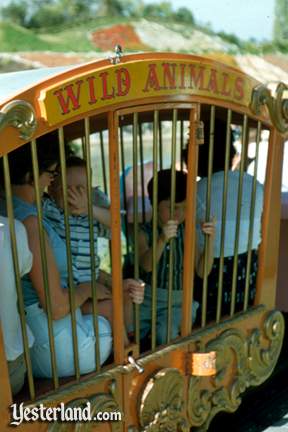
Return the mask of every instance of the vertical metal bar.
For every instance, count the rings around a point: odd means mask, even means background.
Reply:
[[[126,166],[125,162],[124,141],[123,132],[123,128],[124,127],[120,126],[120,147],[121,161],[122,181],[123,198],[123,202],[125,213],[125,228],[126,248],[126,252],[129,258],[130,247],[130,243],[128,226],[127,203],[126,181],[125,174]]]
[[[83,136],[81,137],[82,153],[83,158],[86,153],[86,143],[85,136]]]
[[[218,282],[217,305],[216,320],[217,324],[220,320],[221,314],[222,301],[223,293],[223,280],[224,258],[225,237],[226,229],[226,216],[227,206],[228,184],[228,172],[231,167],[229,167],[230,156],[231,138],[231,129],[232,111],[229,109],[227,112],[227,120],[226,139],[225,158],[224,179],[223,183],[222,204],[221,236],[220,250],[219,271]]]
[[[78,351],[77,334],[76,318],[75,295],[75,290],[73,276],[72,262],[72,258],[70,246],[71,243],[70,234],[69,213],[68,206],[66,172],[65,148],[64,145],[64,131],[62,127],[58,129],[59,147],[60,158],[61,178],[61,183],[63,195],[64,216],[65,226],[66,246],[67,260],[69,291],[69,296],[71,320],[72,333],[73,347],[74,358],[75,374],[77,380],[81,379],[80,378],[79,355]]]
[[[117,113],[109,112],[108,117],[109,141],[109,157],[110,179],[111,211],[112,251],[112,290],[113,312],[113,327],[114,349],[114,359],[117,364],[122,364],[124,361],[124,337],[123,333],[124,325],[123,300],[122,275],[121,248],[121,238],[120,234],[121,230],[120,207],[119,169],[118,132],[118,117]]]
[[[29,347],[26,325],[24,304],[22,287],[21,280],[18,257],[18,251],[16,238],[14,216],[13,205],[13,201],[10,178],[10,173],[7,155],[3,155],[3,162],[5,186],[6,201],[7,209],[7,213],[9,224],[10,238],[12,255],[16,289],[17,295],[17,301],[19,312],[22,335],[25,361],[27,368],[27,373],[30,397],[33,401],[35,398],[35,391],[32,368]]]
[[[208,174],[206,196],[206,208],[205,221],[210,221],[211,196],[211,182],[213,161],[214,149],[214,139],[215,117],[215,106],[211,106],[210,117],[209,147],[208,170]],[[204,261],[203,284],[202,306],[201,325],[203,328],[206,324],[207,308],[207,302],[208,280],[208,252],[209,254],[208,243],[209,239],[205,234],[204,253]]]
[[[177,123],[177,109],[173,109],[172,131],[171,150],[171,186],[170,209],[170,219],[174,220],[175,201],[176,183],[176,145]],[[174,259],[175,239],[171,238],[169,241],[170,250],[169,248],[169,264],[168,287],[168,304],[167,327],[167,345],[171,339],[172,315],[172,297],[174,269]],[[179,287],[180,290],[183,287]]]
[[[256,146],[256,152],[254,162],[254,176],[253,181],[251,198],[250,207],[249,233],[248,242],[248,249],[246,269],[245,287],[244,304],[243,310],[246,311],[248,306],[249,292],[249,286],[251,267],[252,244],[254,231],[254,222],[255,206],[257,190],[257,176],[258,168],[259,150],[259,146],[261,135],[261,122],[258,121],[257,125]]]
[[[243,124],[242,142],[241,153],[240,171],[239,178],[238,189],[237,210],[237,214],[235,236],[234,253],[233,266],[232,287],[231,298],[230,315],[233,316],[235,310],[236,294],[237,283],[238,263],[238,250],[240,229],[241,219],[241,208],[242,198],[243,180],[244,172],[245,156],[247,144],[247,128],[248,120],[247,115],[244,115]]]
[[[143,144],[143,140],[142,125],[140,122],[139,127],[139,137],[140,157],[140,165],[141,185],[141,191],[142,211],[142,222],[145,223],[146,221],[146,217],[145,198],[145,186],[144,167],[144,161]]]
[[[184,163],[182,156],[183,151],[184,147],[184,122],[182,119],[180,122],[180,165],[181,171],[183,171]]]
[[[158,175],[157,171],[158,163],[158,143],[157,137],[159,125],[159,111],[154,111],[153,132],[153,193],[152,228],[152,239],[153,237],[152,246],[152,306],[151,345],[153,351],[156,347],[156,335],[157,313],[157,249],[158,227]]]
[[[89,224],[90,256],[91,254],[91,278],[92,296],[93,320],[94,332],[96,340],[95,349],[95,354],[96,370],[99,371],[101,366],[100,363],[100,350],[99,345],[100,345],[98,320],[97,295],[96,281],[95,254],[95,249],[94,245],[95,240],[94,235],[93,211],[92,194],[92,179],[91,156],[90,127],[90,120],[87,116],[84,120],[85,134],[85,144],[84,153],[86,161],[87,185],[88,212]]]
[[[51,309],[51,299],[49,287],[48,271],[47,264],[46,251],[46,247],[43,226],[43,219],[41,199],[41,195],[39,185],[39,171],[37,153],[36,145],[36,141],[32,139],[31,143],[31,147],[33,170],[33,174],[37,209],[37,213],[39,232],[39,238],[41,254],[41,261],[45,294],[46,310],[48,325],[48,330],[49,342],[51,354],[51,362],[54,387],[56,390],[59,386],[59,382],[57,372],[56,359],[54,338],[53,331],[53,323]]]
[[[134,216],[133,220],[134,240],[134,278],[139,280],[139,258],[138,235],[138,145],[137,141],[138,129],[138,113],[134,113],[133,116],[133,212]],[[134,316],[136,344],[140,344],[140,324],[139,305],[135,303],[134,308]]]
[[[159,138],[159,169],[162,170],[163,168],[163,140],[162,127],[162,123],[158,118],[158,122]]]
[[[195,233],[196,219],[196,184],[199,149],[196,140],[196,123],[199,117],[199,106],[196,110],[191,108],[189,121],[190,129],[188,146],[187,169],[188,170],[187,177],[186,211],[185,218],[185,232],[184,247],[183,270],[183,290],[182,311],[181,336],[186,337],[191,333],[192,325],[191,315],[193,294],[194,282],[195,254],[196,232]]]
[[[105,162],[105,153],[104,144],[103,133],[101,130],[99,133],[100,142],[101,156],[102,169],[103,181],[104,191],[106,195],[108,190],[107,183],[106,167]]]

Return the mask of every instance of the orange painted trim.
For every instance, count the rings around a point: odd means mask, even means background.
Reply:
[[[281,202],[282,167],[284,144],[284,139],[276,130],[272,130],[269,142],[269,147],[264,194],[264,207],[262,219],[262,240],[259,251],[259,266],[257,279],[256,304],[265,304],[269,308],[275,307],[278,263],[280,228]]]
[[[193,294],[195,261],[195,249],[196,235],[195,231],[196,221],[196,183],[198,163],[198,146],[196,143],[196,123],[199,119],[199,109],[192,108],[190,114],[190,134],[188,147],[189,149],[188,153],[187,182],[187,193],[185,221],[185,232],[183,270],[183,292],[182,307],[183,317],[181,325],[181,336],[183,337],[188,336],[191,332],[192,325],[191,316]]]
[[[111,214],[111,226],[112,238],[111,242],[112,258],[112,275],[113,329],[113,342],[114,360],[116,364],[123,364],[124,360],[124,339],[123,335],[124,325],[123,300],[122,273],[122,269],[121,254],[118,252],[121,251],[121,239],[120,234],[121,230],[120,209],[120,197],[119,174],[119,162],[118,139],[118,116],[114,113],[109,113],[108,121],[109,133],[109,157],[110,179],[110,188],[111,204],[110,208]]]
[[[111,65],[110,61],[103,60],[72,67],[68,70],[55,75],[19,92],[0,105],[0,109],[8,102],[16,98],[29,102],[35,109],[38,126],[34,139],[56,128],[88,116],[130,106],[164,101],[181,102],[207,102],[233,109],[242,110],[251,115],[249,107],[252,88],[259,83],[239,70],[208,58],[188,55],[165,53],[146,53],[144,54],[128,55],[123,57],[119,65]],[[0,131],[0,154],[6,153],[26,143],[18,137],[18,131],[9,126]],[[78,85],[83,94],[78,97],[86,97],[81,87],[88,89],[89,100],[81,108],[72,110],[71,106],[77,108],[77,94]],[[70,96],[69,115],[59,115],[59,98],[64,97],[64,107],[68,90]],[[100,100],[100,105],[96,100],[99,96],[95,83],[94,74],[100,80],[102,96],[104,90],[104,100]],[[229,97],[225,95],[230,84],[234,89],[234,93]],[[192,71],[192,80],[195,88],[189,88],[191,82],[190,66]],[[110,97],[113,92],[111,87],[113,78],[114,82],[114,98]],[[178,88],[174,88],[174,68]],[[131,74],[129,84],[125,69]],[[69,89],[61,93],[61,89],[70,85]],[[268,116],[260,119],[265,120],[269,123]],[[184,68],[187,74],[185,79],[183,73]],[[60,92],[53,96],[53,92]],[[85,84],[76,84],[81,81]],[[129,86],[129,92],[125,94]]]

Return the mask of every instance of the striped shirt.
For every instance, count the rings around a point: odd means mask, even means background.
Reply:
[[[183,266],[184,244],[184,234],[185,236],[184,222],[178,226],[177,235],[174,240],[173,267],[173,283],[172,290],[182,290]],[[157,287],[163,289],[168,289],[169,271],[169,263],[170,247],[169,243],[167,243],[163,252],[157,265]],[[141,230],[146,234],[149,247],[152,247],[153,236],[153,232],[152,221],[142,225]],[[146,272],[142,269],[140,269],[140,276],[147,284],[152,285],[152,272]],[[158,237],[161,233],[161,229],[162,228],[158,227]]]
[[[92,278],[91,271],[90,234],[89,229],[89,220],[87,215],[69,215],[70,239],[70,248],[72,257],[73,275],[74,281],[76,284],[91,281]],[[61,238],[66,241],[65,223],[63,210],[57,207],[56,203],[48,197],[43,199],[43,211],[44,215]],[[96,280],[99,276],[100,260],[98,253],[98,237],[110,239],[110,229],[94,220],[93,222],[94,232],[94,242],[95,264]]]

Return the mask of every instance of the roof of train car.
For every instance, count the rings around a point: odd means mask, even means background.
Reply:
[[[17,93],[52,76],[65,71],[72,68],[74,66],[62,66],[37,69],[26,70],[17,72],[13,72],[0,74],[0,103],[1,103],[17,94]]]

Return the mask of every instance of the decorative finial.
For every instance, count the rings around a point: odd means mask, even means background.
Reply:
[[[116,64],[120,63],[121,59],[121,58],[123,55],[122,47],[118,44],[117,44],[114,49],[115,52],[115,56],[109,56],[109,59],[112,64]]]

